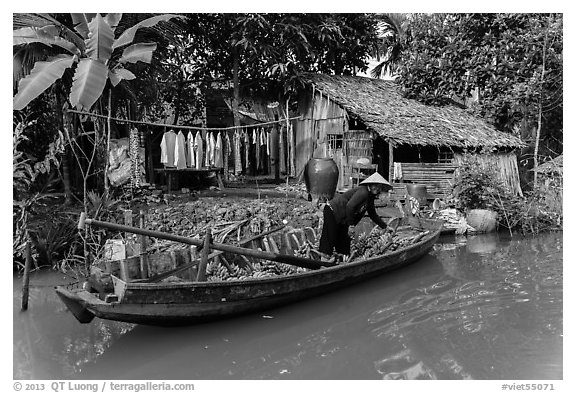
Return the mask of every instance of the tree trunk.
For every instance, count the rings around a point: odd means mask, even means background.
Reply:
[[[535,144],[534,155],[534,179],[533,181],[535,190],[537,188],[538,170],[537,172],[538,163],[538,159],[539,143],[541,134],[542,122],[542,110],[543,102],[542,104],[543,86],[545,77],[546,65],[546,58],[548,35],[548,26],[546,26],[546,30],[544,40],[542,51],[542,68],[540,84],[540,92],[538,104],[538,124],[536,132]]]
[[[70,169],[68,161],[69,152],[69,148],[65,144],[64,152],[62,158],[62,180],[64,189],[65,199],[65,205],[68,206],[72,204],[73,200],[72,190],[70,176]],[[62,98],[61,91],[58,81],[54,86],[54,92],[56,100],[56,111],[58,124],[58,128],[64,132],[65,121],[64,123],[64,116],[67,116],[66,110],[62,103]]]
[[[175,109],[173,125],[177,125],[178,123],[179,118],[181,110],[181,99],[183,88],[184,81],[181,78],[178,82],[178,87],[175,102]]]
[[[107,177],[109,166],[109,152],[110,148],[111,130],[111,109],[112,95],[112,91],[110,88],[108,98],[108,107],[107,130],[107,137],[105,155],[104,183],[105,194],[108,194],[110,186],[108,176]]]
[[[234,91],[232,103],[233,114],[234,122],[234,126],[236,127],[240,126],[239,104],[240,100],[239,70],[240,64],[240,59],[238,50],[234,48],[233,53],[233,77]],[[224,179],[228,181],[228,174],[227,168],[224,168]],[[246,167],[248,168],[248,163],[246,163]]]

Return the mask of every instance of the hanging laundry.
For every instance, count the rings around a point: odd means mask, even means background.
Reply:
[[[138,131],[136,128],[131,128],[129,136],[129,156],[131,160],[130,175],[130,184],[133,189],[136,189],[140,187],[141,180],[140,167],[140,139]]]
[[[223,147],[221,134],[219,131],[217,134],[214,150],[214,166],[218,168],[222,168],[223,166]]]
[[[267,157],[266,138],[266,132],[264,128],[260,128],[259,137],[259,144],[258,148],[260,151],[260,166],[264,171],[265,173],[269,172],[267,170],[268,165],[267,164],[268,159],[267,161],[268,155]]]
[[[186,140],[182,131],[179,131],[177,135],[176,140],[174,154],[174,162],[177,169],[182,169],[186,168],[186,153],[185,148]]]
[[[210,157],[212,153],[212,148],[210,144],[210,136],[208,132],[207,131],[205,138],[205,142],[206,142],[205,146],[206,146],[204,158],[204,166],[206,167],[210,167]]]
[[[265,140],[266,138],[266,147],[267,161],[268,173],[272,173],[272,165],[270,156],[271,146],[271,133],[268,129],[268,131],[266,131]]]
[[[249,132],[247,129],[244,135],[245,149],[245,172],[246,176],[248,173],[249,161],[250,141],[250,137]]]
[[[216,150],[215,148],[216,142],[215,137],[213,132],[211,132],[209,138],[211,147],[210,162],[210,166],[214,166],[215,164],[215,154]]]
[[[225,132],[225,139],[224,146],[225,144],[224,155],[224,167],[225,171],[229,171],[229,165],[230,167],[229,161],[232,157],[232,148],[231,144],[230,133],[229,132]]]
[[[164,133],[160,144],[161,150],[161,163],[168,167],[174,167],[175,165],[174,156],[176,139],[176,135],[173,130]]]
[[[194,142],[194,138],[193,133],[194,132],[190,131],[187,136],[186,143],[186,161],[187,167],[191,167],[191,168],[195,166],[195,159]]]
[[[233,138],[234,148],[234,173],[237,175],[241,173],[242,172],[241,153],[241,137],[240,133],[237,129],[234,133]]]
[[[203,153],[203,142],[202,138],[201,133],[202,132],[198,131],[194,139],[195,162],[196,168],[197,169],[201,169],[202,167]]]
[[[256,130],[254,133],[254,139],[253,143],[255,144],[256,154],[256,168],[258,171],[261,167],[260,156],[260,130]]]

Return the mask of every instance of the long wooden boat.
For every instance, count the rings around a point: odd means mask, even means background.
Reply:
[[[298,257],[297,252],[307,242],[314,242],[316,235],[313,230],[296,230],[292,228],[284,228],[261,235],[243,242],[241,252],[216,251],[209,255],[213,276],[208,275],[208,281],[198,281],[198,266],[193,257],[183,258],[173,253],[170,257],[146,261],[146,268],[138,258],[110,263],[90,280],[82,286],[58,286],[56,292],[78,320],[83,323],[90,323],[94,317],[139,324],[169,326],[192,324],[258,311],[305,299],[329,291],[353,284],[414,262],[429,252],[439,237],[442,229],[442,221],[411,217],[403,219],[396,235],[402,237],[404,233],[412,233],[412,243],[380,255],[327,265],[311,257]],[[248,250],[255,250],[254,255],[279,255],[294,259],[294,264],[302,264],[297,268],[283,263],[267,261],[251,256]],[[238,275],[238,271],[251,272],[251,275]],[[215,275],[215,271],[228,280],[221,279]],[[276,264],[275,273],[269,271]]]

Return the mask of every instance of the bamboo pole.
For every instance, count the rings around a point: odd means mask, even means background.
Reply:
[[[202,281],[200,282],[206,281],[206,272],[208,261],[208,257],[210,249],[210,244],[212,240],[211,228],[208,228],[206,232],[205,239],[204,237],[203,247],[201,251],[201,258],[197,277],[197,281]]]
[[[391,140],[390,139],[388,140],[389,152],[388,172],[389,177],[387,181],[392,182],[393,180],[394,166],[394,162],[393,145]]]
[[[31,249],[31,244],[28,236],[28,232],[26,230],[25,235],[26,242],[25,249],[25,264],[23,277],[22,296],[21,309],[24,311],[28,309],[29,292],[29,288],[30,272],[32,262]]]
[[[104,178],[104,187],[107,194],[109,191],[110,185],[108,177],[109,161],[110,160],[109,155],[110,148],[111,132],[111,118],[112,120],[111,113],[112,91],[110,88],[108,98],[108,105],[107,128],[107,135],[105,163]]]
[[[278,254],[224,244],[214,243],[210,247],[216,250],[227,252],[274,261],[289,264],[296,266],[313,269],[318,269],[323,266],[333,266],[333,264],[325,262],[312,260],[291,255]],[[163,232],[137,228],[113,223],[99,221],[86,218],[85,213],[81,213],[80,220],[78,225],[79,229],[83,229],[86,224],[119,231],[124,231],[178,242],[191,245],[203,246],[203,240],[195,239]]]
[[[148,278],[148,258],[146,253],[147,245],[147,240],[146,236],[140,234],[139,238],[140,248],[140,264],[141,278]],[[143,210],[140,210],[139,217],[139,226],[141,229],[145,229],[145,214]]]

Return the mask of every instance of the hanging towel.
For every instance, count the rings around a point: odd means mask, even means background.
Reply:
[[[267,164],[267,157],[268,157],[267,153],[266,136],[266,132],[264,128],[261,128],[259,137],[260,139],[260,143],[259,147],[260,153],[261,168],[267,170],[268,165]]]
[[[218,168],[222,168],[223,166],[223,158],[222,139],[221,134],[219,131],[217,134],[214,150],[214,166]]]
[[[130,173],[131,171],[130,179],[130,183],[132,188],[139,188],[141,183],[140,162],[140,140],[139,133],[137,128],[131,128],[129,136],[129,155],[131,162]]]
[[[211,154],[210,136],[208,132],[207,131],[205,138],[205,143],[206,141],[205,147],[206,145],[205,153],[204,166],[206,167],[210,167],[210,157],[212,153]]]
[[[244,135],[245,147],[245,164],[246,174],[248,173],[249,161],[250,141],[249,131],[246,131]]]
[[[216,142],[215,137],[213,132],[211,132],[210,135],[211,155],[210,153],[210,165],[213,166],[215,165],[215,154],[216,150],[215,148]]]
[[[234,133],[233,137],[234,149],[234,173],[237,175],[241,173],[242,172],[241,155],[241,137],[240,133],[236,130]]]
[[[203,142],[200,131],[198,131],[194,139],[195,159],[195,161],[196,169],[201,169],[202,167],[203,153]]]
[[[225,157],[224,168],[227,172],[228,170],[229,172],[230,162],[231,157],[233,160],[232,153],[232,146],[229,132],[225,132],[225,139],[224,146],[225,144],[224,157]]]
[[[176,134],[171,130],[164,133],[162,138],[160,148],[161,146],[161,163],[168,167],[174,167],[175,165],[174,155],[176,139]]]
[[[177,135],[176,140],[174,152],[174,159],[175,165],[177,169],[182,169],[186,168],[186,155],[185,148],[186,140],[181,130]]]
[[[255,139],[253,143],[255,144],[256,154],[256,166],[257,170],[261,168],[260,151],[260,130],[256,130],[254,135],[255,137]]]
[[[402,180],[403,176],[402,171],[402,167],[400,162],[394,162],[394,168],[393,179],[396,180]]]
[[[191,167],[191,168],[195,166],[195,160],[194,141],[194,137],[192,131],[190,131],[187,136],[186,143],[186,161],[187,167]]]

